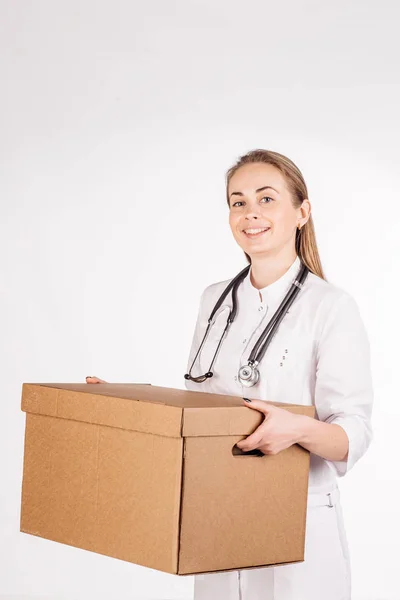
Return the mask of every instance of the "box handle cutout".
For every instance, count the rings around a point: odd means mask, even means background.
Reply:
[[[235,444],[232,449],[232,452],[233,456],[259,456],[261,457],[266,455],[259,449],[255,449],[248,451],[244,451],[242,450]]]

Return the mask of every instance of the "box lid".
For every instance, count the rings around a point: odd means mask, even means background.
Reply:
[[[243,404],[242,397],[177,389],[146,384],[127,383],[88,384],[84,383],[24,383],[22,389],[22,411],[79,421],[171,437],[186,437],[232,435],[249,435],[262,421],[264,417],[259,411],[248,410]],[[295,413],[314,417],[315,407],[283,403],[267,402]]]

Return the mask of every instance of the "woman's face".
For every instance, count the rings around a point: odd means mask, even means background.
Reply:
[[[307,220],[310,205],[308,200],[303,201],[302,208],[295,209],[283,176],[277,168],[271,165],[263,163],[252,163],[240,167],[231,178],[228,188],[230,209],[229,216],[229,223],[234,237],[239,246],[250,256],[278,251],[289,244],[294,246],[296,229],[298,224],[303,225]]]

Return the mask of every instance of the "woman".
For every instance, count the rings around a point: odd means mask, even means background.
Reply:
[[[249,272],[237,289],[238,312],[221,345],[212,369],[210,365],[222,334],[232,302],[230,293],[215,314],[215,321],[191,371],[193,378],[212,370],[213,375],[200,384],[186,378],[186,386],[189,390],[235,395],[250,399],[249,407],[264,413],[264,421],[251,435],[237,444],[243,450],[259,449],[265,454],[275,454],[297,442],[310,451],[309,500],[306,525],[305,559],[303,563],[259,569],[248,569],[195,576],[195,600],[349,600],[351,596],[349,556],[336,477],[342,477],[367,450],[372,436],[370,419],[373,397],[368,339],[355,301],[348,293],[326,281],[320,263],[306,185],[298,168],[284,155],[264,150],[255,150],[241,157],[227,173],[226,183],[229,223],[234,237],[251,265]],[[252,348],[298,274],[302,262],[310,271],[300,291],[279,327],[259,365],[260,379],[253,387],[243,386],[238,377],[239,368],[246,364]],[[229,280],[209,285],[203,293],[188,362],[189,372],[204,335],[212,309]],[[264,404],[264,400],[316,406],[317,419],[292,414],[283,409]]]
[[[211,365],[232,304],[230,293],[215,314],[215,321],[199,353],[211,311],[230,280],[211,284],[203,292],[188,361],[188,371],[193,379],[212,370],[213,375],[200,384],[189,377],[184,380],[190,390],[241,396],[249,400],[245,405],[265,414],[263,422],[251,435],[237,444],[244,451],[258,449],[265,454],[275,454],[296,443],[311,451],[304,562],[273,567],[220,572],[194,576],[194,600],[350,600],[350,562],[336,478],[344,475],[366,451],[372,438],[370,419],[373,399],[368,338],[355,301],[348,293],[325,280],[320,263],[306,185],[298,168],[286,156],[266,150],[254,150],[241,157],[227,173],[226,186],[230,225],[234,238],[245,253],[251,268],[237,289],[238,311]],[[259,381],[251,387],[243,385],[238,375],[239,368],[246,364],[251,350],[296,278],[303,263],[310,270],[303,286],[281,322],[258,367],[260,374]],[[317,419],[294,414],[280,408],[267,405],[264,400],[316,406]],[[87,378],[88,383],[103,381],[96,378]]]

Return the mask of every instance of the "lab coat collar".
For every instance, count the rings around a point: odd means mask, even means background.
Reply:
[[[300,268],[301,262],[299,256],[295,256],[297,257],[287,271],[278,279],[272,283],[260,290],[253,286],[250,279],[251,272],[251,268],[243,281],[244,285],[244,290],[250,301],[259,306],[260,304],[267,305],[278,303],[282,301],[287,291],[288,291]],[[261,292],[262,297],[262,301],[261,303],[259,292]]]

